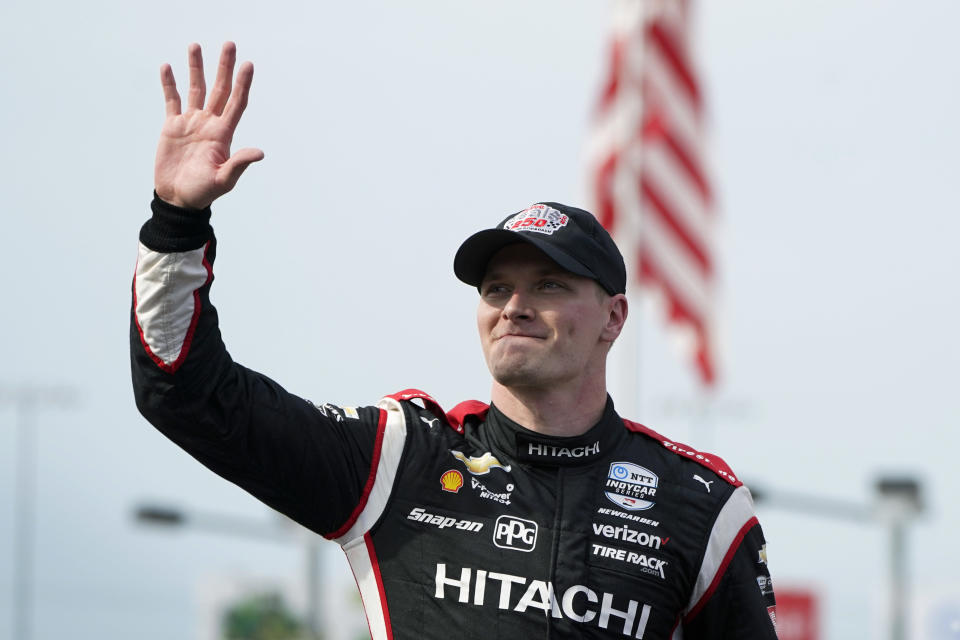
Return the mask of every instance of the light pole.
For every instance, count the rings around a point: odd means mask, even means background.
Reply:
[[[909,597],[909,586],[906,565],[906,525],[923,513],[922,486],[916,478],[902,476],[885,476],[877,479],[874,486],[876,498],[872,504],[863,504],[810,495],[779,491],[769,491],[752,485],[752,493],[757,504],[766,504],[812,515],[888,526],[890,533],[890,554],[889,558],[891,589],[889,594],[891,617],[890,640],[906,640],[906,614]]]
[[[307,604],[306,619],[308,632],[313,640],[319,639],[323,623],[320,613],[320,551],[319,540],[315,534],[284,517],[281,521],[271,523],[266,521],[207,512],[186,511],[180,508],[150,504],[141,504],[134,509],[135,521],[143,524],[170,527],[186,527],[215,534],[284,543],[299,539],[304,547],[305,571],[304,575]]]
[[[890,572],[891,582],[890,603],[892,615],[891,626],[891,640],[906,640],[907,606],[909,591],[906,557],[906,527],[908,522],[914,519],[924,511],[920,484],[916,479],[907,477],[885,477],[877,480],[875,487],[878,496],[877,517],[890,527]]]
[[[33,563],[35,528],[37,460],[36,414],[42,409],[58,408],[62,409],[71,408],[77,405],[75,390],[71,387],[28,384],[8,387],[0,386],[0,406],[11,405],[15,409],[17,438],[15,469],[15,512],[14,521],[12,613],[13,638],[20,640],[30,640],[32,636],[33,601]]]

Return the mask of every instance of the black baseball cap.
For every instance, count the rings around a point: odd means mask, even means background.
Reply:
[[[553,202],[540,202],[509,216],[494,228],[477,232],[465,240],[458,250],[454,262],[455,275],[464,283],[477,287],[481,284],[489,261],[497,251],[508,245],[523,242],[533,245],[564,269],[574,274],[594,279],[611,295],[626,293],[626,271],[622,255],[609,234],[592,214],[584,210]]]

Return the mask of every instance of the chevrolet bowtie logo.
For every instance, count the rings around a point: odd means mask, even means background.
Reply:
[[[504,465],[495,457],[489,452],[485,452],[479,457],[468,457],[460,451],[451,450],[451,453],[455,458],[463,462],[469,472],[474,475],[483,475],[488,473],[491,468],[499,468],[509,473],[511,469],[510,465]]]

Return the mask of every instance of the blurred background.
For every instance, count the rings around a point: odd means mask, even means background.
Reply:
[[[607,73],[612,2],[525,1],[279,2],[51,3],[7,0],[0,5],[0,209],[2,213],[0,373],[0,639],[306,638],[311,616],[329,638],[358,638],[367,633],[351,576],[339,548],[312,539],[182,453],[139,417],[130,390],[127,336],[138,228],[149,214],[154,149],[164,114],[158,67],[169,61],[183,87],[188,42],[202,43],[210,75],[222,41],[233,38],[240,58],[257,64],[252,94],[234,146],[260,146],[267,154],[213,210],[219,246],[214,298],[232,356],[313,401],[363,406],[406,386],[425,389],[447,407],[467,398],[487,399],[489,382],[474,329],[475,292],[452,277],[453,252],[466,235],[540,199],[588,205],[587,148],[595,108]],[[699,71],[706,127],[705,156],[715,200],[719,378],[705,394],[688,357],[677,350],[658,307],[635,298],[626,348],[640,354],[635,396],[614,400],[636,419],[682,442],[719,453],[756,491],[775,588],[803,596],[817,608],[792,638],[895,638],[894,612],[903,609],[902,638],[960,639],[960,511],[956,503],[960,350],[958,125],[960,109],[960,5],[952,0],[768,2],[737,0],[695,4],[689,42]]]

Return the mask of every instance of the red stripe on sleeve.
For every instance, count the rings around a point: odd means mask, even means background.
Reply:
[[[381,606],[381,613],[383,617],[386,631],[386,635],[389,640],[393,638],[392,631],[392,627],[381,573],[371,536],[367,533],[364,537],[365,544],[369,555],[371,565],[373,569],[377,585]]]
[[[147,354],[161,370],[171,374],[177,371],[186,359],[189,352],[201,311],[200,289],[210,284],[213,278],[212,266],[207,257],[210,243],[209,240],[204,246],[204,255],[202,263],[207,273],[204,283],[193,292],[194,308],[189,327],[177,358],[173,363],[167,364],[153,352],[147,342],[137,314],[137,303],[136,270],[135,272],[133,288],[133,309],[134,319],[141,342]]]
[[[726,553],[722,562],[709,587],[696,605],[691,610],[685,619],[688,623],[699,613],[715,592],[729,565],[732,560],[735,553],[746,534],[752,527],[758,524],[758,519],[754,516],[743,525]]]
[[[344,524],[335,531],[324,536],[327,540],[341,537],[353,526],[366,505],[375,482],[380,459],[387,418],[387,412],[381,408],[380,412],[377,431],[372,457],[370,470],[362,493],[356,506]]]

